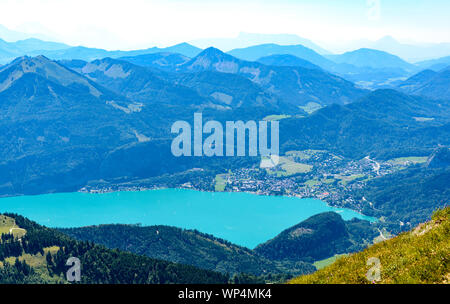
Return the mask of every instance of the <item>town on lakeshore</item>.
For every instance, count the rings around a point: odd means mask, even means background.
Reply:
[[[300,198],[315,198],[327,202],[330,206],[348,208],[361,212],[364,207],[371,207],[371,203],[363,197],[358,199],[356,193],[365,186],[368,181],[427,161],[427,157],[406,157],[393,159],[385,161],[374,161],[368,156],[359,160],[351,160],[324,150],[305,150],[303,151],[290,151],[280,157],[280,162],[275,168],[261,168],[257,165],[252,167],[235,169],[225,173],[213,174],[204,169],[192,169],[185,173],[184,178],[174,175],[152,180],[140,180],[123,184],[99,183],[85,186],[79,191],[93,193],[105,193],[119,191],[138,191],[155,190],[165,188],[179,188],[203,191],[230,192],[246,192],[261,195],[275,195],[294,196]]]

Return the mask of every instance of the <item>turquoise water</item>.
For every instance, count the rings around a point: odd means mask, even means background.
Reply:
[[[262,196],[246,193],[217,193],[178,189],[164,189],[135,192],[118,192],[101,194],[79,193],[67,193],[5,198],[0,198],[0,212],[17,213],[48,227],[79,227],[91,225],[119,223],[123,224],[166,225],[198,230],[246,247],[253,248],[257,245],[272,238],[285,229],[295,225],[313,215],[328,211],[334,211],[338,213],[346,220],[357,218],[369,220],[376,220],[351,210],[331,207],[322,201],[314,199],[301,199],[293,197],[267,196]]]

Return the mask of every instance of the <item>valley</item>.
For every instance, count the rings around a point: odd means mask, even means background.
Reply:
[[[307,45],[264,43],[223,50],[214,45],[203,48],[184,42],[170,46],[118,51],[30,39],[12,42],[0,40],[0,262],[0,283],[65,284],[66,259],[76,256],[83,264],[83,284],[247,284],[300,283],[368,283],[363,272],[368,255],[379,256],[385,265],[391,260],[407,269],[405,273],[388,266],[382,283],[448,283],[448,208],[450,200],[450,57],[437,57],[416,62],[399,55],[427,49],[400,44],[388,37],[378,42],[395,45],[400,49],[388,53],[387,47],[370,48],[363,46],[337,54],[329,52],[308,40],[300,39]],[[241,132],[243,144],[211,157],[197,149],[213,130],[197,123],[199,118],[225,126],[231,122],[276,122],[279,126],[276,153],[280,160],[273,166],[266,166],[264,157],[234,152],[250,150],[251,130]],[[172,145],[176,136],[173,126],[177,121],[187,125],[183,153],[174,153]]]

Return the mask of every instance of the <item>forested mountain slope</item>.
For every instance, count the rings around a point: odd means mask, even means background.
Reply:
[[[2,234],[0,242],[0,283],[66,283],[66,273],[70,267],[66,266],[67,260],[72,257],[78,258],[81,263],[81,283],[94,284],[108,283],[113,284],[162,284],[177,283],[181,284],[206,283],[228,283],[228,277],[222,274],[189,266],[153,259],[122,251],[108,249],[102,246],[87,242],[76,241],[56,230],[43,227],[19,215],[8,214],[0,216],[0,227]]]
[[[60,231],[76,239],[88,241],[104,245],[110,248],[116,248],[159,259],[191,265],[224,273],[234,274],[243,273],[256,275],[275,274],[283,273],[293,275],[300,273],[308,273],[316,270],[311,264],[298,261],[294,263],[283,262],[267,259],[250,249],[238,246],[216,237],[191,230],[184,230],[176,227],[160,226],[143,227],[132,225],[101,225],[97,226],[78,228],[60,229]]]
[[[294,279],[289,283],[296,284],[368,284],[372,283],[393,284],[448,284],[450,279],[450,207],[435,212],[431,221],[421,224],[409,232],[404,233],[392,239],[378,243],[361,252],[346,257],[342,257],[331,265],[312,274]],[[371,258],[379,259],[380,280],[368,281],[367,273],[373,274],[372,267],[377,265],[369,263]]]

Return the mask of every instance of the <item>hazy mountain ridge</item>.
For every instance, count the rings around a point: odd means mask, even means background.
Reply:
[[[443,57],[435,59],[423,61],[416,63],[416,65],[417,65],[423,69],[430,69],[436,71],[441,71],[441,70],[446,68],[446,67],[450,66],[450,56],[446,56],[448,57]]]
[[[443,99],[450,100],[450,69],[446,68],[439,72],[435,72],[431,70],[426,70],[419,73],[413,76],[402,83],[398,84],[398,88],[404,92],[415,95],[427,96],[427,97],[439,100]]]
[[[177,67],[185,63],[192,58],[176,53],[165,52],[163,53],[146,54],[142,55],[123,57],[117,58],[121,60],[127,61],[136,65],[160,69],[166,71],[171,71],[176,70]]]
[[[325,104],[338,103],[344,104],[349,103],[364,95],[365,91],[356,87],[351,83],[339,77],[320,70],[314,70],[297,67],[283,67],[267,66],[260,63],[241,60],[224,53],[217,49],[213,48],[209,48],[201,53],[190,61],[182,65],[179,70],[185,72],[212,71],[242,75],[270,92],[280,96],[284,101],[297,105],[303,105],[313,101],[323,105]]]
[[[330,52],[324,49],[310,40],[291,34],[269,34],[247,33],[242,32],[235,38],[222,38],[200,39],[192,41],[192,44],[205,48],[213,46],[225,51],[241,48],[245,48],[257,45],[272,43],[282,45],[302,45],[311,49],[320,54],[330,54]]]
[[[300,58],[293,55],[283,55],[277,54],[279,55],[272,55],[259,58],[257,61],[265,65],[284,66],[297,66],[305,68],[314,69],[321,69],[320,67],[306,60]]]
[[[327,57],[337,63],[343,64],[349,64],[358,67],[383,68],[396,68],[403,69],[409,72],[413,71],[418,68],[412,64],[405,61],[399,57],[385,52],[371,49],[360,49],[355,51],[349,52],[339,55],[327,55]]]
[[[54,60],[73,60],[75,59],[87,61],[91,61],[108,57],[115,58],[130,56],[135,56],[147,54],[162,53],[166,52],[173,53],[178,53],[187,57],[194,57],[202,50],[187,43],[182,43],[172,46],[164,48],[153,47],[146,49],[127,51],[112,51],[96,48],[92,48],[81,46],[68,46],[64,44],[43,41],[36,39],[31,39],[10,43],[4,41],[0,39],[0,63],[7,63],[17,57],[24,56],[34,56],[43,55]]]
[[[421,68],[409,63],[398,57],[384,52],[371,49],[362,49],[338,55],[328,55],[322,56],[310,49],[304,47],[300,45],[296,46],[286,46],[271,44],[266,45],[259,45],[243,49],[234,50],[227,53],[251,60],[255,60],[258,55],[265,59],[265,64],[277,66],[298,66],[308,68],[318,68],[313,66],[315,65],[328,72],[335,74],[348,80],[354,82],[363,87],[370,89],[392,87],[391,82],[410,76]],[[261,63],[261,58],[257,59]]]
[[[21,56],[34,54],[39,55],[43,55],[45,52],[50,51],[62,50],[70,48],[68,45],[61,43],[40,40],[35,38],[29,38],[21,40],[14,42],[6,42],[0,38],[0,63],[8,63],[15,58]]]

